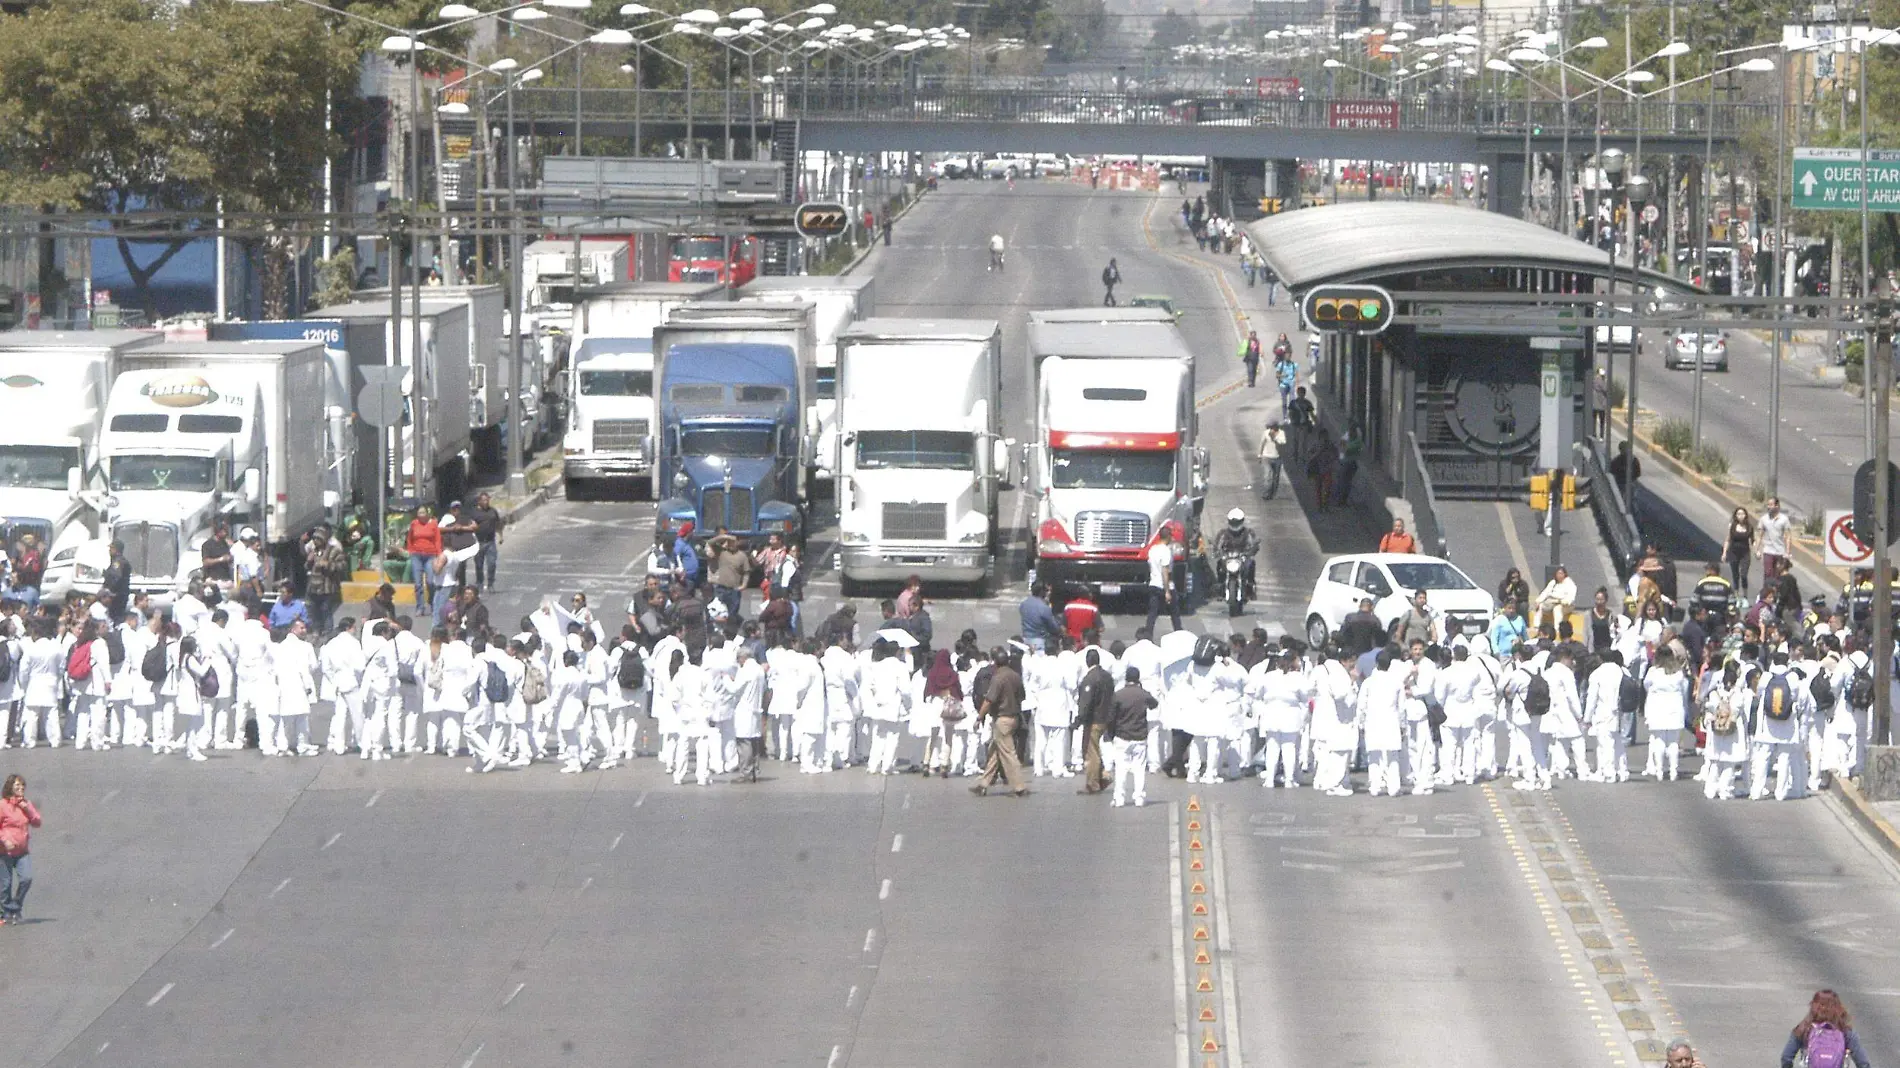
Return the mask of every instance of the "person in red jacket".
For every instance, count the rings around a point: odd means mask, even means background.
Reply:
[[[24,900],[32,882],[29,852],[30,829],[41,826],[41,816],[26,796],[26,783],[22,775],[10,774],[0,789],[0,924],[17,924],[21,918]]]
[[[1084,633],[1100,627],[1101,614],[1098,606],[1091,600],[1086,588],[1078,587],[1071,598],[1065,604],[1062,611],[1064,629],[1078,648],[1086,644],[1083,637]]]
[[[432,605],[431,583],[434,575],[432,566],[435,558],[443,552],[442,528],[435,519],[432,507],[425,505],[418,509],[407,530],[404,548],[409,560],[409,577],[413,586],[417,606]]]

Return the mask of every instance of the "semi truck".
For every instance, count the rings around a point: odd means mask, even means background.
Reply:
[[[655,367],[651,345],[654,330],[674,308],[698,301],[723,300],[726,287],[716,282],[621,282],[579,290],[573,312],[566,392],[568,413],[563,439],[563,461],[566,492],[571,499],[583,499],[600,487],[618,484],[638,490],[651,487],[655,454],[653,384]]]
[[[327,418],[323,406],[303,398],[321,398],[328,363],[322,342],[169,342],[126,352],[111,391],[100,448],[111,494],[103,539],[120,542],[131,570],[133,593],[149,593],[158,604],[169,603],[200,565],[200,547],[219,521],[257,528],[278,576],[294,574],[301,536],[322,520],[335,495],[326,491],[323,458],[329,451]],[[82,566],[78,587],[96,591],[101,576]]]
[[[82,549],[98,537],[107,489],[97,452],[110,390],[123,353],[158,344],[163,340],[159,333],[121,330],[61,332],[20,330],[0,333],[0,525],[0,551],[11,551],[28,532],[38,539],[45,565],[40,588],[42,598],[62,602],[72,591]]]
[[[859,582],[900,581],[914,573],[934,582],[984,584],[993,573],[998,546],[998,512],[1014,445],[1002,436],[1001,330],[994,320],[927,320],[872,318],[850,325],[837,340],[839,464],[838,472],[841,575],[849,597]]]
[[[857,321],[871,318],[876,314],[874,276],[873,275],[762,277],[753,280],[734,293],[739,302],[809,301],[815,305],[816,352],[816,384],[813,402],[817,420],[816,471],[821,479],[834,479],[837,470],[839,443],[837,423],[839,335]]]
[[[659,531],[676,533],[690,521],[698,538],[722,529],[749,540],[777,534],[801,544],[807,532],[805,512],[814,438],[807,428],[806,413],[815,378],[813,305],[806,302],[682,306],[673,311],[652,337],[658,359],[660,428],[653,486]]]
[[[438,361],[445,366],[459,357],[467,362],[453,372],[466,380],[466,419],[469,435],[470,466],[478,473],[496,476],[506,468],[505,442],[520,442],[524,453],[533,449],[539,436],[538,403],[543,383],[538,360],[530,359],[523,367],[523,395],[529,401],[522,428],[506,434],[511,393],[514,356],[509,353],[506,289],[499,285],[426,286],[424,308],[425,330],[429,330],[430,304],[451,303],[465,307],[465,328],[458,330],[449,322],[439,322],[443,341],[450,345],[439,352]],[[359,301],[388,307],[388,288],[360,290],[353,296]],[[450,417],[449,408],[460,407],[444,396],[441,405],[443,419]],[[404,313],[407,317],[413,306],[405,293]],[[523,349],[530,348],[529,338],[523,340]],[[425,345],[432,339],[432,333],[425,335]]]
[[[346,340],[356,372],[350,387],[354,394],[366,384],[360,373],[365,366],[404,366],[402,385],[405,412],[400,427],[387,432],[387,444],[401,463],[389,465],[400,476],[388,482],[394,496],[415,496],[419,502],[441,505],[466,495],[471,447],[467,353],[468,310],[465,302],[425,299],[421,307],[422,346],[418,354],[413,343],[413,305],[405,298],[396,338],[391,338],[389,302],[385,300],[356,302],[317,309],[310,314],[313,319],[340,321],[350,333]],[[376,431],[367,434],[372,455],[380,453]]]
[[[579,267],[576,271],[576,241],[550,238],[535,241],[526,246],[522,253],[524,300],[529,308],[571,308],[577,288],[604,285],[631,279],[631,243],[623,238],[608,239],[584,238],[579,243]]]
[[[1180,545],[1192,544],[1205,496],[1209,464],[1207,450],[1197,444],[1194,358],[1169,313],[1157,308],[1032,311],[1028,331],[1036,439],[1028,450],[1028,476],[1035,503],[1032,545],[1037,576],[1059,591],[1081,586],[1104,597],[1147,582],[1146,553],[1166,528]]]
[[[372,340],[364,336],[368,328],[358,326],[353,329],[340,320],[217,321],[207,325],[207,338],[212,341],[315,341],[323,344],[326,360],[323,401],[326,421],[325,489],[338,495],[338,506],[329,517],[334,522],[341,519],[341,511],[358,502],[375,500],[374,470],[376,453],[373,428],[354,420],[354,376],[350,345],[355,342],[360,351]],[[356,461],[359,452],[366,459],[361,472]],[[359,442],[358,429],[367,432],[367,438]]]

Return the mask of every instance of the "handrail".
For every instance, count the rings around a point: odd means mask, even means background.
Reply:
[[[1601,439],[1592,437],[1577,450],[1589,482],[1591,508],[1597,519],[1599,528],[1611,550],[1620,578],[1627,578],[1637,564],[1642,545],[1642,537],[1639,524],[1624,500],[1620,488],[1609,474]]]
[[[1448,543],[1439,517],[1437,497],[1415,433],[1407,431],[1402,476],[1402,493],[1412,508],[1415,537],[1430,554],[1442,558],[1449,558]]]

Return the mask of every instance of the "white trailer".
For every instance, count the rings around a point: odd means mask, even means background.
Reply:
[[[526,246],[522,258],[523,270],[524,304],[531,308],[568,309],[572,307],[577,287],[594,287],[631,280],[631,245],[627,239],[582,239],[579,243],[579,267],[576,271],[575,240],[539,239]]]
[[[573,312],[567,382],[568,418],[563,440],[564,474],[568,496],[580,500],[598,484],[621,483],[641,490],[650,486],[656,450],[653,439],[655,363],[651,345],[653,332],[675,308],[702,301],[726,302],[727,288],[719,283],[625,282],[580,289]]]
[[[134,592],[147,592],[163,602],[176,594],[199,567],[199,549],[220,519],[257,528],[280,575],[288,574],[301,536],[322,520],[336,493],[326,488],[329,423],[321,399],[328,369],[322,342],[170,342],[125,353],[110,396],[101,451],[112,496],[108,517],[109,537],[121,543],[132,570]]]
[[[1028,456],[1029,482],[1037,500],[1032,541],[1037,577],[1055,586],[1082,585],[1109,597],[1146,582],[1145,553],[1166,526],[1180,539],[1191,539],[1197,527],[1208,479],[1208,451],[1197,444],[1194,358],[1169,313],[1160,309],[1130,308],[1031,312],[1029,328],[1030,371],[1037,438]]]
[[[837,415],[838,399],[838,337],[855,322],[876,316],[874,275],[769,277],[755,278],[735,292],[737,302],[781,302],[789,300],[807,301],[815,305],[814,322],[816,333],[816,386],[813,405],[817,420],[817,472],[821,478],[833,479],[837,470],[839,443]]]
[[[993,573],[998,544],[998,511],[1014,443],[1002,438],[1001,330],[994,320],[926,320],[875,318],[852,324],[838,339],[839,521],[842,578],[848,589],[863,581],[901,581],[915,572],[927,581],[981,584]]]
[[[445,365],[456,353],[466,353],[467,411],[472,466],[487,474],[497,474],[505,469],[504,439],[526,440],[532,448],[532,422],[515,435],[504,434],[510,403],[514,358],[508,350],[506,289],[499,285],[425,286],[425,323],[431,303],[457,303],[466,307],[466,329],[454,334],[449,324],[443,324],[444,339],[450,346],[437,355]],[[523,346],[531,355],[524,367],[524,394],[538,398],[541,384],[538,360],[532,359],[531,338],[523,337]],[[389,294],[386,288],[357,291],[355,300],[387,306]],[[413,307],[405,293],[404,314]],[[443,418],[447,418],[449,405],[443,405]]]
[[[65,332],[19,330],[0,333],[0,523],[1,551],[14,550],[23,535],[33,533],[40,543],[45,567],[40,587],[42,598],[63,601],[72,590],[81,549],[97,537],[106,487],[97,452],[111,384],[123,353],[162,342],[157,332],[112,330]]]

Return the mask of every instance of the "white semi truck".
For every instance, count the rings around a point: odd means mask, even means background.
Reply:
[[[618,483],[637,492],[650,486],[657,449],[653,440],[655,363],[651,335],[673,309],[699,301],[724,301],[729,291],[721,283],[622,282],[580,289],[573,312],[567,384],[568,414],[563,441],[564,475],[568,497],[581,500],[597,487]]]
[[[874,276],[864,275],[769,277],[754,278],[734,293],[739,302],[761,302],[806,301],[815,305],[814,326],[817,334],[816,361],[817,382],[813,404],[817,420],[817,472],[820,478],[834,479],[839,456],[838,403],[838,336],[855,322],[871,318],[876,314]]]
[[[321,521],[334,491],[325,491],[328,422],[321,402],[327,361],[321,342],[170,342],[125,353],[108,402],[101,451],[111,494],[103,539],[121,542],[132,573],[132,589],[168,604],[200,564],[199,549],[220,519],[257,528],[279,575],[291,574],[301,535]],[[78,586],[96,591],[101,576],[84,567]]]
[[[2,551],[14,549],[23,535],[31,532],[39,540],[45,567],[40,586],[42,598],[63,601],[72,589],[82,548],[97,538],[107,488],[97,454],[110,388],[123,353],[162,342],[160,333],[110,330],[66,332],[20,330],[0,333],[0,523],[4,523]]]
[[[1007,478],[1014,443],[1002,438],[1001,329],[994,320],[929,320],[873,318],[849,326],[837,340],[839,530],[841,573],[849,597],[859,581],[901,581],[915,572],[927,581],[982,584],[994,573],[1000,496]]]
[[[552,238],[535,241],[527,245],[522,255],[524,302],[529,308],[567,309],[573,306],[576,287],[594,287],[630,280],[631,243],[626,238],[579,240],[579,268],[576,272],[575,240]]]
[[[466,330],[454,330],[451,324],[440,323],[447,347],[437,357],[445,363],[460,355],[466,358],[466,368],[456,368],[456,373],[467,377],[467,419],[471,467],[481,474],[495,475],[506,469],[503,440],[527,440],[524,449],[532,449],[537,433],[532,419],[515,434],[506,434],[514,358],[510,355],[505,286],[492,285],[425,286],[424,299],[426,345],[436,327],[429,326],[431,303],[458,303],[466,309]],[[537,412],[542,383],[539,360],[533,358],[533,338],[524,337],[522,347],[532,356],[523,368],[523,389],[531,416]],[[387,308],[390,294],[386,288],[359,290],[354,299]],[[403,311],[406,317],[414,308],[405,290]],[[443,404],[444,418],[452,405]]]
[[[1030,368],[1037,440],[1028,451],[1029,484],[1036,499],[1032,542],[1037,576],[1059,590],[1080,585],[1106,597],[1147,582],[1146,554],[1165,526],[1183,545],[1196,533],[1208,479],[1208,452],[1197,444],[1194,358],[1169,313],[1160,309],[1130,308],[1031,312],[1029,327]]]

